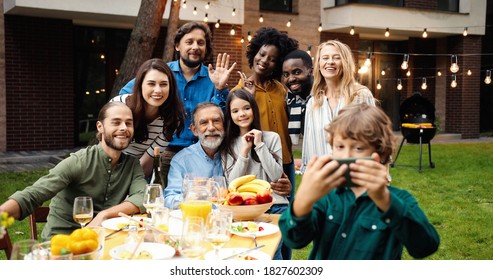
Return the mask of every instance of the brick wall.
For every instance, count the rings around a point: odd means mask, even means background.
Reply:
[[[219,28],[215,28],[213,23],[210,26],[212,32],[213,42],[213,46],[212,65],[215,66],[218,53],[226,53],[230,55],[230,67],[235,61],[237,64],[232,72],[228,81],[229,87],[230,89],[237,85],[240,77],[237,71],[241,71],[242,67],[242,58],[244,55],[242,52],[242,45],[241,41],[242,33],[242,26],[234,26],[235,31],[235,35],[230,35],[230,32],[233,26],[229,24],[221,24]]]
[[[6,78],[7,132],[7,151],[22,150],[60,149],[74,146],[74,117],[73,52],[72,25],[71,21],[5,15]]]
[[[437,1],[442,1],[440,0],[406,0],[404,5],[406,8],[423,9],[432,9],[436,10],[438,6],[437,3]]]

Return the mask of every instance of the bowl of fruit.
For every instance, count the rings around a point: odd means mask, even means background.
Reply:
[[[269,182],[259,179],[257,179],[255,175],[246,175],[237,178],[231,181],[228,187],[228,193],[224,202],[219,208],[223,208],[230,209],[233,214],[233,219],[236,221],[243,221],[254,220],[266,212],[274,204],[275,200],[272,195],[272,191]]]

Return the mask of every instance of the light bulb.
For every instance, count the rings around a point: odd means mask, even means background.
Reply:
[[[408,69],[409,65],[408,63],[409,59],[409,55],[408,54],[404,54],[404,56],[403,61],[401,65],[401,69],[405,70]]]
[[[406,76],[409,77],[411,76],[411,72],[409,69],[406,73]]]
[[[208,13],[206,13],[204,18],[203,21],[207,23],[208,21]]]
[[[397,90],[400,90],[398,91],[402,90],[403,86],[402,87],[401,79],[398,79]]]
[[[220,21],[219,18],[215,24],[215,28],[219,28],[220,26]]]
[[[210,2],[207,2],[206,6],[205,4],[205,9],[209,9],[210,5]]]
[[[456,76],[454,75],[452,75],[451,87],[454,88],[458,87],[457,86]]]
[[[349,35],[354,35],[355,33],[354,27],[351,27],[351,29],[349,33],[351,34]]]
[[[421,89],[426,90],[427,88],[426,78],[423,78],[422,81]]]
[[[491,70],[486,70],[486,74],[485,81],[484,79],[485,84],[490,84],[491,82]]]
[[[197,15],[197,8],[195,7],[194,6],[193,15]]]
[[[322,23],[320,23],[318,28],[318,32],[322,32]]]
[[[437,74],[438,76],[442,76],[442,71],[441,73],[440,69],[438,69]]]
[[[287,27],[290,27],[291,25],[291,19],[289,19],[289,20],[286,24]]]
[[[187,7],[186,0],[184,0],[182,6],[183,9],[186,9]]]
[[[365,66],[368,67],[371,65],[371,61],[370,56],[371,58],[371,54],[369,51],[367,54],[367,57],[364,63]]]
[[[233,25],[230,31],[230,35],[235,35],[236,31],[235,33],[235,30]]]
[[[243,35],[240,41],[242,43],[246,42],[245,41]]]
[[[234,8],[233,7],[232,16],[235,16],[236,14],[236,9]]]
[[[250,41],[251,41],[252,38],[251,33],[252,32],[248,31],[247,40]]]
[[[468,68],[467,75],[470,76],[472,75],[472,71],[469,69]]]
[[[468,27],[465,27],[463,32],[463,36],[467,36],[468,34]]]
[[[386,28],[385,37],[389,37],[390,35],[389,28]]]
[[[377,84],[376,88],[380,90],[382,87],[379,80],[377,80]]]
[[[457,59],[458,60],[456,55],[452,55],[451,59],[451,63],[450,70],[452,73],[457,73],[459,71],[459,67],[457,63]]]
[[[385,76],[386,73],[385,70],[382,70],[381,73],[382,76]]]
[[[263,23],[264,21],[262,13],[259,18],[259,22]]]
[[[313,46],[310,45],[310,47],[309,45],[307,51],[308,55],[312,56],[311,55],[311,47]]]
[[[369,69],[368,66],[364,65],[358,70],[359,75],[360,74],[364,74],[367,73]]]
[[[422,34],[423,39],[424,38],[427,38],[428,34],[427,35],[427,30],[425,27],[424,30]]]

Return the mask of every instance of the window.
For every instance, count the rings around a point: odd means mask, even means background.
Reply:
[[[259,5],[260,10],[274,11],[281,12],[287,12],[291,13],[292,11],[292,0],[263,0],[259,1],[260,5],[260,7]]]
[[[362,4],[370,4],[381,5],[390,6],[403,7],[404,5],[404,0],[336,0],[336,6],[347,4],[353,4],[357,3]]]
[[[437,6],[438,6],[437,9],[443,11],[455,12],[459,12],[459,0],[449,0],[445,1],[441,0],[443,1],[438,1]]]

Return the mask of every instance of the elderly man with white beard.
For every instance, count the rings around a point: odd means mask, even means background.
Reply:
[[[195,107],[192,116],[190,128],[194,135],[199,137],[199,142],[183,149],[174,156],[171,161],[171,165],[168,176],[168,185],[165,191],[165,207],[172,209],[178,208],[182,200],[182,190],[183,176],[190,173],[196,176],[209,178],[215,176],[224,176],[223,171],[220,154],[217,152],[223,140],[224,134],[224,116],[220,107],[212,102],[202,102]]]

